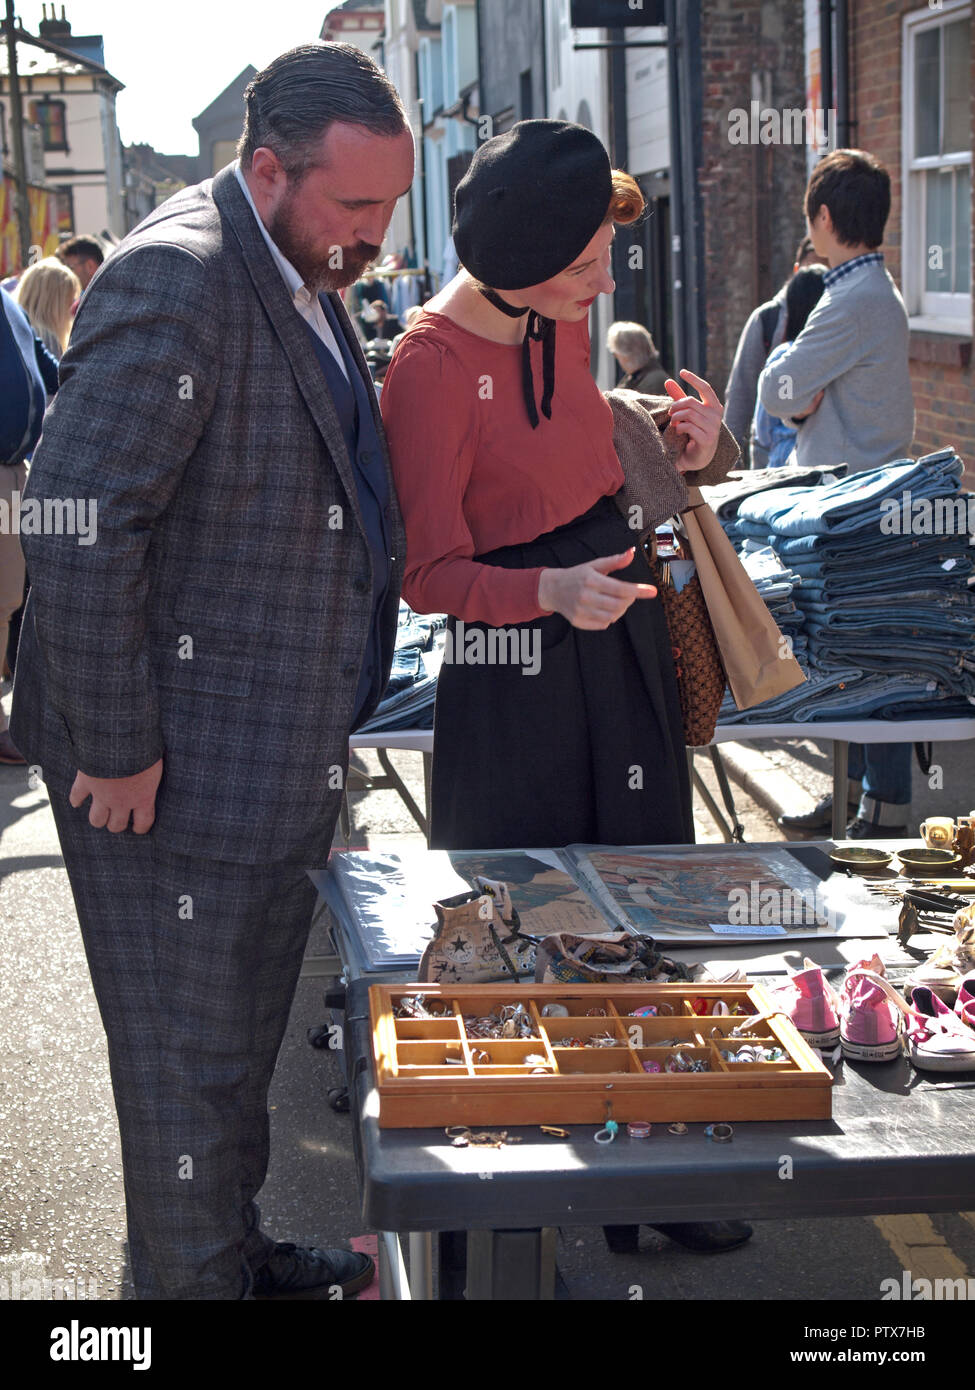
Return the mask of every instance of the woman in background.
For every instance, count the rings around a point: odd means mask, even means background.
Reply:
[[[824,292],[823,278],[828,268],[822,265],[812,265],[795,272],[787,287],[785,296],[786,318],[783,341],[769,352],[766,365],[771,364],[782,357],[802,331],[812,311]],[[752,429],[754,439],[768,453],[768,467],[785,467],[794,448],[797,432],[788,420],[769,415],[759,398],[756,403]],[[807,414],[811,414],[821,402],[824,392],[819,391]]]
[[[58,362],[66,349],[72,323],[71,306],[81,294],[81,282],[71,269],[55,257],[46,257],[29,267],[20,278],[15,295],[16,301],[27,316],[35,332]]]

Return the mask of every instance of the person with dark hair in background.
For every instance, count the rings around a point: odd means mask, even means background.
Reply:
[[[744,461],[742,467],[761,468],[767,466],[766,451],[751,438],[751,427],[754,416],[757,394],[757,383],[771,350],[783,341],[786,320],[785,295],[788,285],[787,280],[771,300],[755,309],[746,322],[740,336],[725,393],[725,423],[740,445]],[[805,236],[798,246],[792,273],[811,265],[826,264],[816,251],[809,237]]]
[[[785,303],[786,319],[783,342],[771,350],[768,360],[769,365],[778,360],[802,330],[810,314],[824,292],[823,278],[826,269],[818,264],[797,270],[786,287]],[[752,430],[753,439],[767,453],[767,467],[785,466],[795,444],[797,427],[784,420],[769,414],[761,402],[757,400]],[[813,401],[813,410],[821,402],[821,392]]]
[[[71,238],[60,244],[55,254],[77,277],[80,282],[82,295],[86,290],[91,281],[106,259],[101,245],[94,237],[79,235]]]
[[[798,463],[825,466],[845,462],[851,472],[874,469],[907,455],[914,435],[914,409],[908,357],[909,331],[905,305],[884,263],[881,247],[891,202],[889,173],[872,154],[845,148],[826,155],[812,170],[805,196],[806,225],[818,253],[829,261],[823,294],[802,331],[782,355],[762,372],[757,393],[768,412],[798,424],[796,451]],[[905,837],[911,798],[911,744],[849,744],[849,804],[857,802],[856,813],[847,827],[848,838]],[[833,797],[827,796],[808,814],[780,816],[779,823],[786,830],[814,831],[830,827]]]
[[[351,732],[375,710],[392,664],[405,544],[375,393],[339,291],[377,257],[397,201],[412,185],[415,145],[397,90],[370,57],[349,44],[309,43],[282,54],[248,84],[239,162],[164,202],[122,242],[84,294],[27,489],[33,498],[84,497],[97,504],[98,544],[80,546],[66,533],[24,537],[31,582],[14,689],[12,732],[29,759],[42,765],[106,1034],[121,1140],[131,1271],[139,1299],[328,1298],[356,1292],[375,1277],[371,1259],[357,1252],[279,1244],[261,1231],[256,1200],[270,1156],[267,1093],[297,982],[316,896],[306,866],[327,859],[341,802]]]

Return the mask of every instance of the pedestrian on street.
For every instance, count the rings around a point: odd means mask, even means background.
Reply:
[[[845,149],[827,154],[812,170],[805,196],[806,227],[818,254],[829,262],[823,293],[798,337],[761,375],[757,395],[769,413],[797,422],[796,461],[802,467],[846,463],[851,472],[875,469],[908,455],[914,433],[914,408],[909,366],[909,328],[906,308],[880,252],[891,203],[890,174],[877,158],[865,151]],[[855,812],[847,828],[848,838],[906,837],[911,797],[911,744],[849,745],[848,805]],[[810,813],[779,817],[783,829],[813,832],[831,826],[833,796],[826,796]]]
[[[27,461],[40,435],[47,399],[58,389],[58,364],[34,332],[26,315],[10,294],[0,288],[0,501],[9,521],[0,525],[0,677],[6,669],[8,649],[12,653],[15,642],[7,640],[11,622],[22,603],[25,579],[25,562],[20,537],[11,522],[18,498],[23,495],[27,474]],[[0,708],[0,765],[23,765],[26,761],[9,732],[6,717]]]
[[[782,342],[771,351],[767,360],[767,366],[779,360],[802,330],[811,312],[823,294],[825,268],[818,264],[798,269],[788,284],[785,297],[786,321]],[[759,400],[756,404],[752,428],[752,439],[765,451],[768,467],[783,467],[787,465],[794,448],[798,426],[794,422],[770,414]],[[823,400],[822,390],[814,398],[809,413],[813,412]]]
[[[612,324],[607,333],[607,348],[615,357],[624,375],[617,384],[617,389],[627,389],[650,395],[663,395],[668,374],[662,365],[660,356],[651,334],[644,326],[634,322],[618,321]]]
[[[97,543],[80,547],[69,533],[24,537],[32,582],[15,682],[12,728],[30,762],[42,765],[106,1033],[121,1139],[131,1268],[138,1297],[207,1301],[352,1293],[373,1279],[372,1261],[354,1252],[277,1244],[261,1230],[256,1200],[269,1164],[267,1093],[295,990],[316,895],[306,867],[326,861],[341,800],[350,733],[374,711],[391,666],[405,548],[375,393],[339,293],[377,256],[397,200],[411,187],[415,149],[398,93],[372,59],[350,44],[313,43],[285,52],[249,83],[238,162],[165,202],[125,239],[85,292],[29,481],[30,496],[90,499],[97,507]]]
[[[671,640],[647,559],[613,498],[625,479],[613,442],[613,411],[590,372],[589,309],[596,296],[616,288],[608,270],[616,223],[631,224],[643,210],[643,198],[633,178],[612,168],[601,142],[582,125],[531,119],[482,144],[456,191],[453,235],[462,270],[430,301],[402,339],[386,377],[381,400],[409,542],[404,596],[415,612],[446,612],[453,656],[441,665],[436,699],[430,843],[444,849],[494,849],[592,843],[624,845],[694,842],[690,786]],[[684,372],[701,399],[670,379],[671,421],[686,440],[675,467],[694,481],[719,481],[704,475],[721,439],[721,405],[707,381]],[[691,1249],[712,1251],[732,1248],[750,1237],[750,1227],[737,1223],[674,1223],[659,1228]],[[500,628],[499,661],[465,661],[462,631],[479,633],[486,651]],[[606,1229],[615,1249],[636,1247],[636,1228]],[[725,471],[738,453],[725,430]]]
[[[768,466],[767,451],[752,437],[751,430],[756,404],[758,381],[772,349],[783,341],[786,321],[785,295],[788,285],[787,280],[771,299],[754,310],[741,332],[725,393],[725,423],[737,441],[747,462],[744,466],[756,469]],[[826,263],[818,254],[809,237],[805,236],[797,248],[792,274],[803,268]]]

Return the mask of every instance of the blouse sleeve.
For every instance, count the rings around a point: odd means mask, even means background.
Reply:
[[[465,495],[476,458],[478,437],[477,386],[450,351],[428,336],[415,331],[399,343],[381,390],[381,407],[395,482],[406,529],[407,551],[403,596],[415,612],[442,612],[466,621],[477,621],[499,626],[529,621],[547,613],[538,605],[538,582],[543,568],[507,569],[474,561],[475,548],[464,509]]]

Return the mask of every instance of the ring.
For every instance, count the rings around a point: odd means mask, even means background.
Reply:
[[[676,1122],[668,1126],[668,1132],[675,1135],[682,1135],[687,1133],[687,1125],[682,1122]]]
[[[713,1142],[723,1143],[732,1141],[734,1133],[733,1127],[729,1124],[725,1123],[706,1125],[705,1132],[705,1136]]]
[[[605,1127],[596,1132],[593,1139],[600,1144],[607,1144],[613,1142],[616,1136],[618,1129],[618,1122],[612,1120],[608,1120]]]
[[[643,1139],[649,1137],[651,1133],[652,1127],[651,1122],[641,1121],[627,1123],[627,1132],[630,1137],[637,1139]]]

